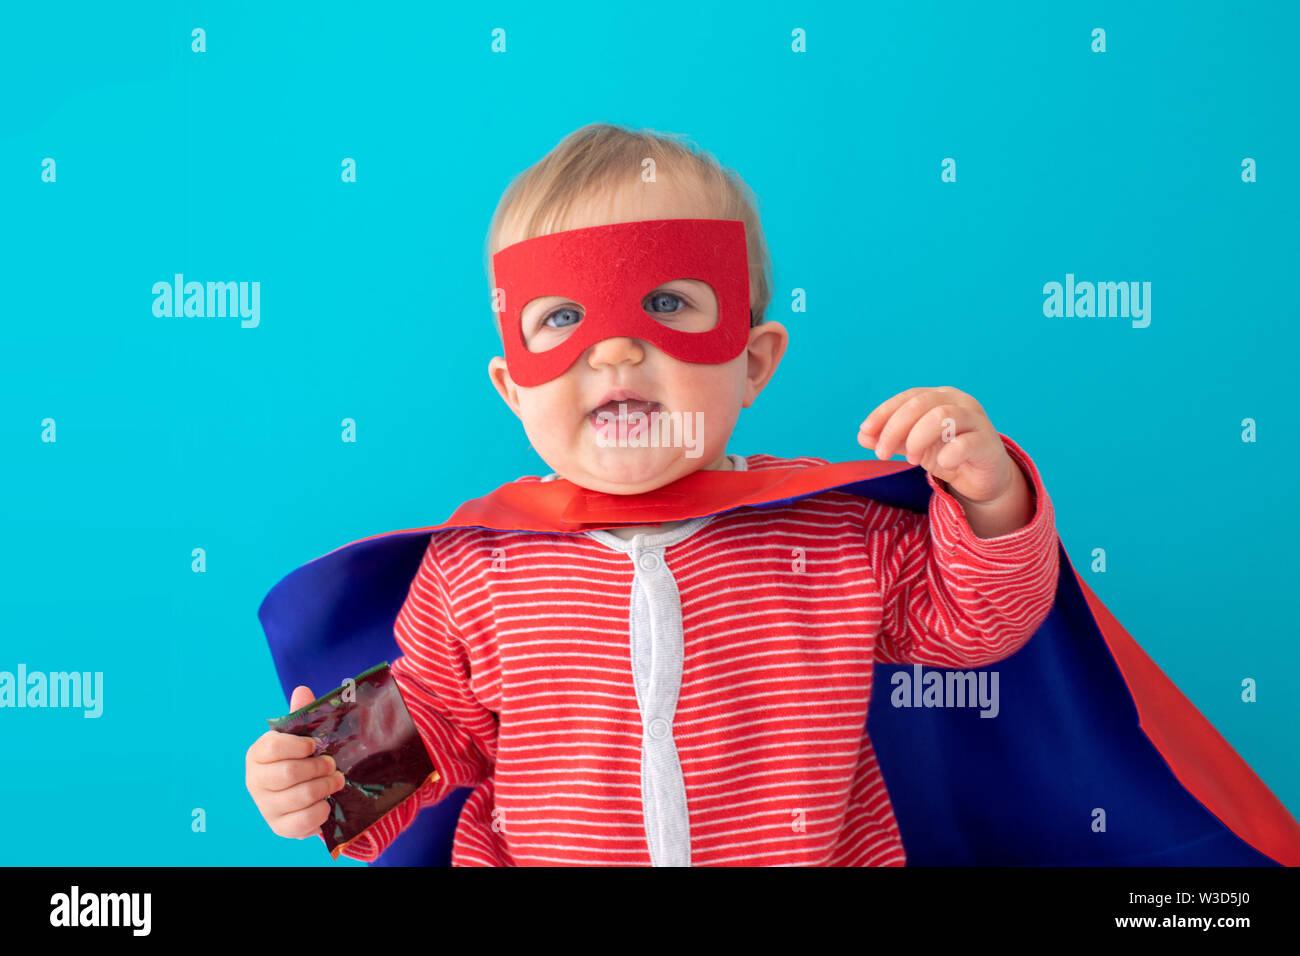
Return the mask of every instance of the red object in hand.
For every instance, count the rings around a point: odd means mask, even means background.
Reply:
[[[345,684],[285,717],[267,720],[271,730],[316,738],[318,755],[329,754],[346,779],[344,787],[326,798],[333,812],[320,831],[333,858],[337,858],[346,846],[398,804],[416,792],[424,783],[439,779],[423,741],[401,697],[386,661],[360,674],[351,685]]]

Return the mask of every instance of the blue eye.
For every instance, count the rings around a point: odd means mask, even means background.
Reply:
[[[581,320],[582,316],[578,310],[570,307],[566,307],[554,311],[547,315],[542,324],[547,327],[554,328],[560,328],[567,327]],[[567,322],[563,322],[557,325],[551,323],[551,319],[556,317],[565,315],[566,313],[572,315],[573,319]]]
[[[674,293],[665,291],[661,291],[653,294],[646,299],[647,303],[651,304],[658,303],[662,304],[667,300],[670,304],[674,302],[684,308],[685,302],[681,297]],[[670,314],[672,312],[681,311],[679,307],[668,310]],[[659,311],[657,308],[652,311]]]

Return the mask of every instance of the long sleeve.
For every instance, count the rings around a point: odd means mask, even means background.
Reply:
[[[446,581],[440,570],[435,552],[435,533],[396,620],[395,637],[402,653],[390,667],[404,702],[426,746],[439,779],[425,784],[344,848],[342,855],[371,863],[389,844],[414,821],[420,810],[439,801],[455,788],[479,786],[492,773],[497,741],[497,716],[479,702],[471,687],[471,655],[453,618]]]
[[[1054,602],[1059,569],[1059,551],[1052,504],[1035,465],[1015,442],[1000,434],[1011,459],[1021,468],[1030,486],[1035,511],[1029,524],[1009,533],[984,540],[974,534],[957,500],[932,476],[926,474],[933,491],[926,514],[881,508],[868,512],[866,540],[883,601],[883,617],[875,651],[876,659],[891,663],[918,663],[941,667],[980,667],[1002,660],[1023,646],[1046,618]]]

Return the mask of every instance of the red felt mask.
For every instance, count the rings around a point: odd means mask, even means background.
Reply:
[[[625,336],[651,343],[673,357],[686,362],[714,364],[732,360],[746,348],[750,326],[749,275],[744,223],[740,220],[696,219],[661,219],[580,228],[527,239],[501,249],[493,257],[494,277],[503,294],[500,316],[508,369],[515,384],[531,388],[562,375],[586,349],[607,338]],[[645,297],[665,283],[680,279],[697,279],[710,285],[717,299],[718,319],[708,331],[685,331],[645,311]],[[532,352],[525,343],[521,312],[530,301],[545,296],[560,296],[582,306],[583,317],[561,341],[545,351]]]

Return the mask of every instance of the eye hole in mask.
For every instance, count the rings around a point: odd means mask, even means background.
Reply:
[[[702,333],[716,328],[719,316],[717,295],[709,283],[696,279],[676,279],[658,286],[643,297],[641,305],[645,314],[666,327],[689,333]],[[579,301],[554,295],[531,299],[522,309],[522,326],[525,343],[529,352],[544,353],[558,346],[583,322],[587,310]]]

